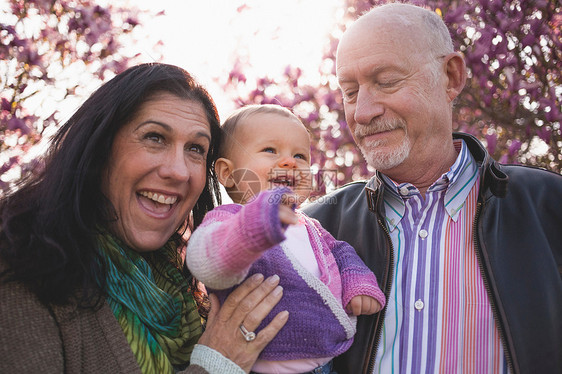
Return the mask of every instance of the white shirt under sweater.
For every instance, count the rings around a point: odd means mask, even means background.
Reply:
[[[289,225],[285,232],[286,240],[282,243],[308,272],[318,278],[320,277],[320,272],[315,255],[309,241],[309,237],[305,225],[301,224]],[[259,373],[275,374],[307,372],[325,364],[330,361],[332,357],[326,358],[316,358],[281,361],[275,361],[257,360],[251,371]]]

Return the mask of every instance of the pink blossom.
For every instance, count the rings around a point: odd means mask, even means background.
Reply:
[[[551,140],[552,133],[551,129],[547,128],[544,126],[543,126],[537,130],[537,136],[539,136],[539,138],[548,144]]]
[[[509,146],[508,151],[509,156],[514,156],[520,149],[522,145],[521,141],[520,141],[516,139],[514,140],[513,140]]]
[[[487,148],[489,153],[492,154],[494,154],[496,149],[497,141],[497,136],[494,132],[493,134],[490,134],[486,135]]]

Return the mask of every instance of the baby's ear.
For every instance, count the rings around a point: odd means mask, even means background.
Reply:
[[[219,181],[225,188],[229,188],[234,187],[234,181],[232,177],[233,168],[233,164],[231,160],[220,157],[215,162],[215,172],[217,175]]]

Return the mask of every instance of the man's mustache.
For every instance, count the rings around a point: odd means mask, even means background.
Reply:
[[[354,135],[356,139],[361,139],[367,136],[374,135],[381,132],[388,131],[400,128],[406,128],[406,124],[405,121],[398,119],[381,119],[373,121],[367,125],[357,125],[354,131]]]

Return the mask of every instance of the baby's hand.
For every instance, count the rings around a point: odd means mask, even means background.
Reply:
[[[381,308],[381,304],[377,300],[372,297],[364,295],[359,295],[354,297],[353,297],[345,308],[348,313],[355,316],[362,315],[370,315],[378,312]]]
[[[294,195],[288,194],[284,194],[281,201],[281,205],[279,207],[279,216],[281,223],[285,225],[296,224],[298,223],[298,219],[297,215],[294,211],[296,198]]]

